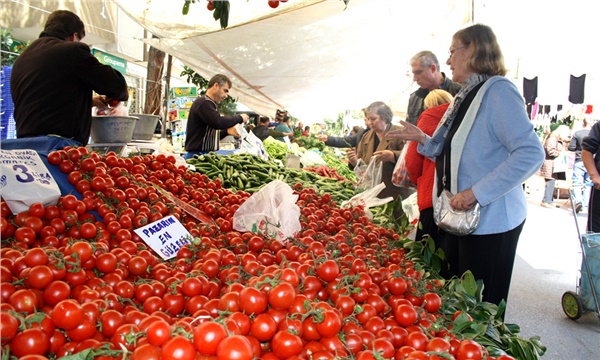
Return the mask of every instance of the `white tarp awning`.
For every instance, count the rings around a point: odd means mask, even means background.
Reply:
[[[285,109],[306,123],[319,122],[325,117],[333,118],[348,109],[357,110],[376,100],[386,101],[401,117],[406,108],[409,93],[416,89],[411,79],[409,60],[414,53],[426,49],[437,53],[444,72],[450,72],[445,63],[452,33],[473,21],[488,24],[494,29],[505,57],[510,77],[521,90],[523,77],[532,78],[538,75],[538,97],[540,104],[561,104],[568,109],[569,76],[586,74],[585,103],[600,106],[600,84],[595,63],[599,47],[594,41],[596,15],[590,0],[571,0],[567,3],[550,3],[545,0],[511,0],[499,1],[477,0],[350,0],[347,8],[342,0],[290,0],[271,10],[265,0],[232,0],[228,29],[222,30],[203,0],[190,5],[189,15],[182,15],[183,0],[4,0],[0,20],[1,27],[18,28],[21,34],[29,29],[30,39],[36,38],[49,13],[59,8],[72,10],[81,16],[89,33],[84,41],[139,59],[136,43],[143,41],[178,58],[207,79],[216,73],[225,73],[233,79],[232,95],[249,108],[261,114],[273,116],[276,109]],[[129,16],[137,28],[132,34],[121,26]],[[160,38],[149,39],[142,33],[144,29]],[[129,36],[131,43],[123,42],[123,33]]]
[[[273,10],[265,3],[253,1],[232,1],[229,27],[222,31],[203,3],[191,4],[189,15],[181,15],[181,5],[170,0],[116,0],[118,6],[160,39],[145,39],[147,43],[178,58],[207,79],[218,72],[230,76],[233,82],[232,95],[245,105],[259,113],[273,116],[277,109],[287,109],[292,115],[307,121],[321,121],[326,114],[334,115],[347,109],[359,109],[374,101],[396,102],[394,111],[401,113],[412,88],[408,62],[413,54],[426,48],[440,54],[440,61],[444,62],[452,33],[469,21],[470,0],[439,1],[429,0],[414,2],[391,0],[351,0],[347,8],[342,1],[290,1]]]

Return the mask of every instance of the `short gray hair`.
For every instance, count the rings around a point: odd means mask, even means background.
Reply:
[[[423,67],[428,68],[433,64],[435,64],[439,72],[440,66],[438,59],[434,53],[430,51],[424,50],[426,51],[421,51],[416,54],[411,58],[410,63],[411,66],[419,62]]]
[[[226,83],[231,87],[232,87],[232,83],[230,79],[226,75],[222,74],[216,74],[210,79],[208,84],[208,88],[211,88],[216,82],[219,86],[223,87]]]
[[[380,118],[389,124],[392,122],[393,117],[393,113],[391,109],[388,105],[383,102],[379,101],[377,101],[372,103],[367,107],[366,111],[367,115],[369,113],[375,113],[380,116]]]

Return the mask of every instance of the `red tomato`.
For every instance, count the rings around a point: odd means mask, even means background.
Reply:
[[[144,344],[135,348],[131,356],[130,360],[161,360],[161,348],[158,347],[151,344]],[[100,357],[96,357],[96,359],[100,359]],[[110,358],[111,360],[114,358]]]
[[[269,291],[268,296],[268,302],[271,307],[275,309],[285,310],[289,308],[294,302],[296,297],[296,293],[294,287],[289,283],[285,282],[281,282],[275,286]]]
[[[401,326],[406,327],[411,325],[416,322],[418,316],[417,311],[413,305],[402,304],[394,309],[394,316],[396,320]]]
[[[322,313],[323,320],[316,324],[317,332],[323,337],[330,337],[335,336],[341,331],[342,325],[342,319],[335,310],[327,310]]]
[[[317,276],[322,280],[326,282],[330,282],[334,280],[339,275],[340,271],[338,264],[333,260],[326,260],[317,267]]]
[[[50,338],[41,328],[30,328],[16,334],[10,343],[10,348],[13,354],[14,355],[20,358],[29,355],[45,355],[50,347]]]
[[[78,303],[73,300],[62,300],[55,306],[51,313],[51,317],[56,327],[67,331],[76,328],[81,324],[84,319],[84,313],[81,307]]]
[[[192,342],[185,337],[180,335],[173,337],[164,344],[161,349],[161,358],[167,360],[196,360],[196,350]]]
[[[54,280],[54,275],[52,271],[49,266],[43,265],[36,265],[29,270],[28,277],[29,284],[36,289],[43,289]]]
[[[150,344],[160,347],[167,341],[171,338],[171,328],[168,322],[162,320],[155,321],[150,324],[146,330],[146,335]]]
[[[193,329],[193,342],[195,347],[201,355],[216,355],[218,347],[222,340],[228,336],[227,331],[223,325],[209,321],[201,324]]]
[[[437,313],[441,307],[442,302],[440,297],[438,294],[429,292],[423,295],[424,307],[429,313]]]
[[[0,311],[0,338],[2,342],[2,345],[4,345],[13,339],[19,329],[20,322],[15,316],[5,311]]]
[[[462,340],[457,350],[456,359],[459,360],[481,360],[483,356],[483,352],[480,344],[472,340]]]
[[[266,294],[255,288],[251,287],[246,287],[240,291],[239,296],[239,301],[240,311],[250,315],[263,313],[267,308],[268,304],[268,299]]]
[[[298,336],[291,333],[287,331],[278,331],[273,337],[270,343],[272,352],[280,359],[286,359],[298,355],[302,351],[303,347],[302,339]]]
[[[241,335],[234,335],[226,338],[222,340],[217,349],[217,360],[252,360],[254,357],[253,349],[251,343],[245,336]]]
[[[104,337],[109,338],[113,336],[118,328],[125,323],[126,320],[123,314],[115,310],[105,310],[99,315],[99,319],[101,326],[101,332]]]
[[[275,334],[277,330],[277,324],[271,315],[265,313],[261,313],[255,317],[251,325],[251,334],[261,342],[270,341]]]
[[[22,312],[28,314],[34,313],[39,307],[39,301],[34,291],[27,289],[20,289],[11,294],[8,299],[8,303],[13,306],[16,312]]]

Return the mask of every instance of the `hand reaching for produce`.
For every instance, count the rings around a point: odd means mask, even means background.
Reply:
[[[358,160],[355,149],[353,148],[347,148],[346,151],[346,153],[350,163],[355,166]]]
[[[243,120],[243,123],[246,124],[247,124],[249,120],[249,116],[247,114],[243,113],[242,112],[241,116]]]
[[[240,137],[240,135],[235,127],[231,127],[227,129],[227,134],[236,137]]]
[[[317,135],[318,140],[325,142],[328,140],[328,136],[323,134],[318,134],[320,135]]]
[[[100,95],[94,95],[92,99],[92,106],[105,108],[109,106],[109,101],[106,96]]]
[[[399,138],[405,140],[412,141],[416,141],[421,144],[425,143],[426,136],[424,132],[414,125],[404,121],[400,121],[400,123],[403,127],[402,129],[389,131],[386,135],[386,138]]]

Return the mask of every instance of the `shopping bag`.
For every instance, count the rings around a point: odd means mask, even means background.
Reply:
[[[258,156],[266,161],[269,157],[269,156],[265,149],[261,140],[252,132],[247,132],[242,142],[240,147],[242,151],[241,152],[249,153]]]
[[[300,219],[300,210],[296,203],[298,196],[288,184],[278,180],[274,180],[255,193],[242,204],[234,214],[233,219],[233,228],[238,231],[244,232],[248,231],[269,237],[273,237],[280,242],[284,243],[287,238],[292,236],[301,230]]]
[[[33,203],[41,203],[45,206],[56,204],[61,194],[59,187],[53,176],[43,162],[37,151],[29,149],[15,150],[2,149],[0,152],[1,172],[0,179],[0,195],[14,214],[28,210]]]
[[[411,223],[415,220],[420,218],[420,213],[418,205],[418,193],[414,192],[405,199],[402,199],[402,208],[404,212],[407,216],[410,223]]]
[[[553,161],[553,173],[566,172],[568,169],[568,163],[567,156],[566,152],[562,151]]]
[[[357,188],[364,191],[372,188],[376,186],[382,182],[382,162],[378,161],[376,156],[372,156],[368,164],[367,164],[361,159],[359,159],[354,169],[357,180]]]
[[[364,208],[366,216],[371,220],[373,216],[369,208],[378,206],[383,205],[393,200],[393,197],[387,197],[382,199],[378,198],[379,193],[385,189],[386,187],[385,183],[381,182],[373,187],[352,197],[349,200],[342,202],[341,207],[344,208],[349,208],[362,206]]]
[[[416,185],[411,179],[406,166],[406,155],[409,144],[409,142],[407,142],[402,149],[399,156],[392,175],[392,184],[398,187],[411,188],[416,189]]]
[[[235,127],[240,138],[240,139],[244,140],[248,136],[248,132],[243,125],[244,124],[236,124]]]

